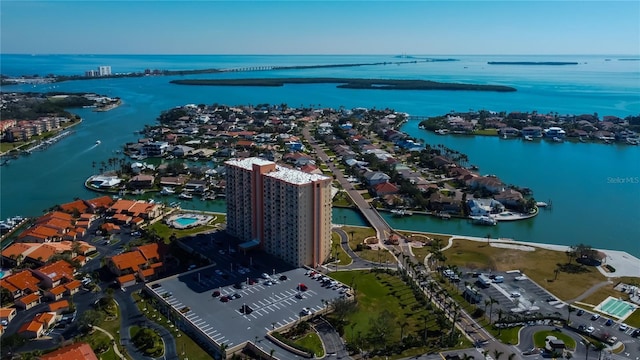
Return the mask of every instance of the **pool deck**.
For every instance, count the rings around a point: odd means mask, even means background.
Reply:
[[[594,308],[594,310],[608,315],[616,318],[623,321],[635,311],[639,307],[634,304],[627,301],[617,299],[613,297],[609,296],[603,301]],[[613,307],[617,310],[620,309],[620,311],[611,312],[606,310],[605,307],[609,308]],[[607,306],[611,301],[617,302],[615,305]],[[621,311],[624,310],[624,312]]]

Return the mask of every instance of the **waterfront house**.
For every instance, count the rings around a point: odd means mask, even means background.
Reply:
[[[181,186],[185,184],[188,179],[188,177],[184,175],[177,175],[179,176],[169,177],[161,177],[160,180],[160,185],[165,186]]]
[[[161,157],[165,154],[169,147],[169,143],[165,141],[156,141],[143,144],[141,151],[141,154],[145,155],[149,157]]]
[[[135,189],[147,189],[152,187],[155,179],[153,175],[139,174],[130,179],[129,183],[128,184],[129,187]]]
[[[593,133],[593,138],[603,141],[612,141],[615,139],[615,135],[613,132],[604,130],[600,130]]]
[[[95,188],[101,189],[105,189],[112,188],[119,185],[123,180],[115,176],[110,176],[98,175],[90,178],[89,185]]]
[[[537,126],[530,126],[522,128],[521,133],[522,137],[529,136],[535,138],[539,138],[543,136],[543,131],[541,127]]]
[[[49,353],[39,356],[39,360],[98,360],[90,345],[86,343],[75,343],[63,347],[59,349]]]
[[[518,129],[511,127],[503,127],[498,130],[498,135],[501,137],[515,137],[519,136],[520,132]]]
[[[385,195],[396,194],[400,191],[399,190],[397,186],[389,182],[383,182],[385,183],[380,183],[373,186],[373,192],[376,196],[381,197]]]
[[[61,240],[61,235],[55,229],[43,226],[35,226],[28,229],[21,233],[18,237],[18,241],[23,242],[43,243],[48,242],[57,241]]]
[[[524,200],[523,196],[520,192],[513,189],[509,188],[495,195],[494,199],[498,201],[502,204],[508,207],[519,207]]]
[[[87,205],[83,200],[79,199],[72,202],[64,204],[61,204],[59,207],[61,211],[72,214],[75,212],[79,213],[83,213],[87,211],[89,209]]]
[[[184,145],[176,145],[171,151],[172,154],[177,157],[185,157],[190,156],[195,149],[192,147]]]
[[[40,244],[32,243],[14,243],[3,249],[0,253],[4,266],[15,267],[20,264],[24,261],[26,255],[27,255],[36,248]]]
[[[467,182],[467,186],[473,189],[483,189],[493,193],[498,193],[504,190],[504,185],[497,177],[484,176],[471,177]]]
[[[439,191],[435,191],[429,198],[429,204],[428,206],[430,210],[443,212],[456,213],[460,213],[462,209],[461,206],[462,198],[462,194],[457,191],[450,194],[454,196],[447,195]]]
[[[468,199],[467,204],[471,216],[489,216],[487,215],[503,212],[504,208],[503,204],[493,199]]]
[[[544,136],[550,138],[561,138],[559,139],[565,138],[566,134],[565,130],[559,127],[550,127],[546,129],[544,129]]]

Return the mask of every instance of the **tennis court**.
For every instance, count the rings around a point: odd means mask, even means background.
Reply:
[[[595,307],[594,310],[604,313],[611,316],[622,320],[629,316],[637,307],[637,306],[626,301],[614,298],[615,297],[609,297]]]

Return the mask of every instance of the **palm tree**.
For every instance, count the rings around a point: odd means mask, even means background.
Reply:
[[[595,350],[598,351],[598,359],[600,360],[603,351],[606,347],[607,346],[603,343],[601,342],[597,342],[593,345]]]
[[[220,349],[221,357],[222,359],[226,359],[227,355],[226,351],[228,347],[229,346],[225,343],[223,343],[220,345]]]
[[[409,325],[407,321],[405,320],[404,322],[400,324],[401,329],[400,338],[400,342],[402,343],[404,336],[404,329]]]
[[[499,304],[499,302],[492,297],[489,298],[490,304],[489,319],[489,323],[493,322],[492,321],[492,312],[493,304]]]
[[[516,355],[515,353],[511,353],[508,357],[508,360],[514,360],[514,359]]]
[[[576,310],[573,306],[569,305],[568,304],[567,311],[568,311],[567,324],[571,323],[570,322],[570,316],[571,312],[575,311]]]
[[[493,352],[493,357],[495,360],[499,360],[499,359],[504,353],[496,349],[494,349]]]
[[[273,347],[270,351],[270,358],[273,359],[274,359],[275,348],[274,350]]]
[[[423,331],[424,337],[424,343],[426,344],[428,336],[427,329],[427,323],[429,319],[429,314],[425,313],[420,315],[420,319],[423,320],[424,328],[424,333]]]

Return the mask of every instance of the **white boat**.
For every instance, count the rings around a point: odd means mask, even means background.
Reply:
[[[626,141],[627,144],[634,145],[639,145],[639,140],[637,139],[631,138],[627,138]]]
[[[174,192],[176,191],[171,188],[167,187],[163,187],[160,193],[162,195],[170,195],[176,193]]]
[[[146,192],[142,189],[137,189],[131,192],[133,193],[131,194],[136,195],[141,195],[145,193]]]
[[[563,139],[559,137],[554,137],[551,139],[555,142],[563,142]]]
[[[549,205],[545,202],[536,202],[536,206],[539,207],[546,207]]]
[[[484,225],[493,226],[497,225],[497,220],[489,216],[474,216],[476,217],[471,217],[474,224],[480,225]]]
[[[400,217],[405,216],[410,216],[414,214],[410,211],[403,209],[394,209],[390,211],[394,216]]]
[[[524,138],[526,141],[533,141],[533,137],[529,135],[525,135]]]
[[[194,197],[189,193],[184,192],[182,193],[178,196],[178,197],[182,199],[191,199]]]
[[[95,144],[98,145],[102,144],[101,143],[100,139],[99,141],[98,139]]]
[[[449,133],[449,130],[447,129],[439,129],[435,131],[437,134],[441,135],[445,135]]]

